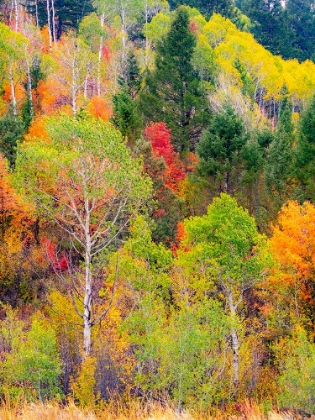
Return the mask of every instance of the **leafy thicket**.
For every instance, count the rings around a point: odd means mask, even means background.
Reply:
[[[124,0],[84,2],[51,0],[22,2],[5,0],[1,2],[0,47],[0,398],[13,400],[72,400],[82,406],[99,410],[112,399],[169,402],[178,409],[200,409],[206,418],[218,408],[232,416],[238,411],[244,416],[251,399],[264,406],[292,407],[303,411],[303,415],[314,414],[315,236],[315,122],[314,5],[313,1],[277,1],[206,1]]]

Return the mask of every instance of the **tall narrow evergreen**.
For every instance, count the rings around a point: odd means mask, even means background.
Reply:
[[[225,110],[214,116],[208,130],[203,135],[198,145],[197,150],[200,159],[199,168],[199,173],[210,180],[212,185],[214,185],[218,192],[226,192],[232,195],[235,191],[238,170],[241,159],[241,152],[247,140],[244,125],[241,119],[230,106],[226,106]]]
[[[285,201],[289,199],[292,192],[293,166],[293,148],[294,138],[292,118],[292,106],[289,100],[285,97],[283,102],[280,116],[274,136],[269,148],[269,156],[268,161],[265,167],[265,179],[267,188],[272,195],[274,201],[278,211]]]
[[[140,106],[146,122],[152,121],[157,122],[165,122],[172,133],[172,139],[175,149],[180,152],[184,152],[194,149],[199,137],[206,116],[205,112],[206,104],[201,91],[199,78],[191,62],[196,42],[194,35],[189,31],[189,19],[187,11],[183,8],[179,8],[168,35],[157,45],[156,68],[154,72],[148,72],[145,88],[142,92]]]
[[[135,57],[132,51],[128,56],[126,69],[124,78],[121,78],[120,83],[121,88],[119,92],[113,96],[113,101],[114,109],[112,121],[122,134],[123,136],[128,138],[129,144],[134,144],[137,139],[139,139],[141,130],[141,119],[138,110],[138,94],[141,83],[140,71]]]
[[[315,96],[314,96],[308,108],[301,117],[299,128],[296,159],[295,165],[296,167],[296,174],[299,182],[300,196],[301,201],[309,200],[315,201],[315,164],[314,166],[315,158]]]

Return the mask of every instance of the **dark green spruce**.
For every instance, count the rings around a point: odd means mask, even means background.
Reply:
[[[172,133],[172,140],[175,150],[182,153],[195,149],[195,145],[199,139],[201,131],[206,123],[208,116],[206,102],[201,90],[199,77],[192,64],[192,58],[196,42],[195,36],[189,31],[189,19],[187,11],[183,8],[179,8],[177,12],[169,33],[157,46],[156,65],[155,71],[148,72],[145,86],[141,94],[140,103],[140,109],[144,116],[145,122],[165,122]]]

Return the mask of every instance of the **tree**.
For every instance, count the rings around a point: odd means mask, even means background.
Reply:
[[[235,175],[238,169],[241,157],[241,153],[247,139],[243,122],[241,118],[236,114],[232,107],[228,106],[222,112],[214,115],[209,127],[202,137],[197,147],[197,151],[200,158],[199,171],[202,176],[211,177],[220,192],[226,192],[231,194],[234,192],[236,182]]]
[[[82,262],[77,268],[71,262],[66,272],[57,269],[56,273],[64,281],[76,309],[83,321],[84,329],[84,353],[87,358],[91,351],[91,328],[108,312],[108,308],[101,314],[94,314],[93,302],[98,291],[102,277],[102,251],[118,244],[124,234],[130,221],[150,197],[151,184],[142,174],[141,162],[132,158],[120,134],[108,123],[89,117],[82,116],[77,119],[67,117],[47,119],[47,128],[51,141],[36,140],[25,143],[19,150],[16,168],[16,176],[25,193],[36,202],[39,211],[54,222],[68,237],[73,251]]]
[[[182,250],[178,251],[183,265],[188,264],[192,267],[194,272],[200,272],[202,277],[198,283],[199,295],[211,293],[211,286],[215,286],[218,294],[222,295],[231,323],[230,334],[233,353],[233,393],[237,395],[240,378],[240,353],[239,320],[240,308],[244,299],[245,292],[253,288],[255,284],[264,277],[265,262],[263,256],[264,240],[263,236],[259,235],[254,220],[247,211],[237,205],[237,201],[226,194],[221,194],[220,198],[215,198],[209,207],[206,215],[199,217],[192,217],[184,221],[185,235],[181,243]],[[200,277],[196,275],[192,278],[198,281]]]
[[[83,17],[87,15],[93,11],[93,7],[91,1],[89,0],[82,3],[78,0],[26,0],[26,6],[28,11],[34,16],[38,26],[43,27],[48,24],[50,34],[53,41],[59,39],[64,32],[70,29],[77,29],[78,25]]]
[[[134,55],[132,51],[128,56],[126,70],[124,76],[120,80],[120,92],[113,96],[113,103],[114,107],[112,120],[117,129],[121,132],[123,136],[126,136],[131,144],[133,144],[140,138],[141,124],[141,119],[138,110],[138,94],[141,82],[140,71]]]
[[[9,307],[6,307],[7,316],[0,324],[0,340],[3,347],[8,350],[4,354],[4,360],[1,364],[2,393],[7,393],[12,397],[18,399],[21,393],[29,400],[36,398],[42,401],[56,397],[57,395],[61,396],[61,391],[59,387],[59,376],[61,373],[61,365],[57,349],[57,341],[54,331],[46,320],[34,316],[30,330],[24,333],[25,323],[18,320],[16,312]]]
[[[230,0],[185,0],[187,1],[179,0],[171,0],[169,1],[171,8],[175,8],[183,4],[184,4],[193,8],[197,8],[200,12],[208,18],[210,18],[213,12],[217,13],[230,18],[233,10],[233,2]]]
[[[315,214],[315,206],[309,202],[305,202],[301,205],[295,201],[290,201],[284,205],[279,213],[277,222],[273,228],[273,233],[270,240],[271,250],[274,258],[278,265],[278,272],[274,273],[270,278],[269,286],[277,299],[276,306],[282,299],[284,308],[290,319],[300,319],[300,323],[303,318],[307,320],[306,324],[314,325],[315,321],[315,315],[313,302],[315,297],[315,286],[313,273],[315,268],[314,254],[315,250],[315,232],[314,228]]]
[[[165,185],[169,187],[173,192],[178,193],[180,188],[180,183],[185,179],[186,175],[182,161],[179,158],[178,153],[175,153],[171,141],[171,130],[168,130],[165,123],[151,123],[144,131],[144,137],[151,143],[153,154],[164,159],[166,165],[165,178]]]
[[[201,92],[200,81],[191,61],[196,43],[195,36],[189,31],[189,17],[185,8],[179,8],[168,34],[157,46],[156,65],[155,71],[148,73],[145,86],[141,94],[140,103],[140,108],[145,118],[146,124],[150,121],[157,122],[164,122],[172,132],[172,139],[175,150],[179,152],[186,152],[190,149],[194,149],[202,128],[205,115],[205,102]]]
[[[315,345],[308,337],[305,331],[297,325],[293,333],[293,337],[285,340],[281,340],[276,349],[277,360],[279,365],[280,374],[278,380],[280,392],[278,398],[281,407],[289,407],[305,410],[308,412],[313,412],[315,408],[315,401],[313,391],[315,384]]]
[[[273,140],[269,147],[269,153],[268,160],[265,166],[265,179],[268,191],[272,194],[273,199],[277,209],[281,207],[283,203],[289,199],[292,192],[293,167],[294,159],[294,139],[292,117],[292,105],[286,96],[283,101],[279,120],[275,131],[273,135]]]
[[[315,152],[315,97],[314,95],[309,105],[302,115],[300,120],[297,145],[295,167],[296,165],[296,173],[299,183],[300,197],[302,201],[314,199],[315,195],[315,170],[314,166]]]
[[[18,118],[17,118],[9,112],[0,118],[0,151],[8,160],[11,166],[13,166],[15,162],[16,151],[17,143],[22,140],[25,129],[23,122]]]

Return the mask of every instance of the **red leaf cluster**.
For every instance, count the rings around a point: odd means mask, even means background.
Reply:
[[[171,142],[171,130],[168,129],[165,123],[161,122],[157,123],[151,122],[149,126],[144,131],[145,139],[151,143],[153,155],[164,159],[166,165],[165,176],[166,181],[165,184],[167,186],[177,194],[179,190],[179,182],[185,179],[186,175],[185,169],[183,164],[179,157],[179,154],[175,152]]]

